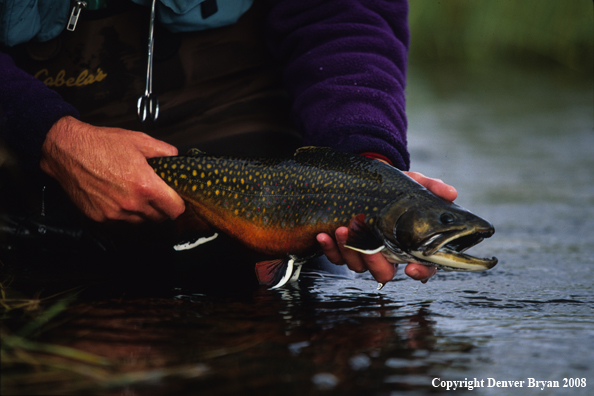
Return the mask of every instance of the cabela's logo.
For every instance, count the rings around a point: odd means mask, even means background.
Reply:
[[[101,68],[97,68],[96,74],[90,73],[88,69],[82,71],[75,77],[71,77],[67,78],[65,70],[60,70],[55,77],[50,76],[48,69],[42,69],[35,74],[35,77],[43,82],[47,87],[59,87],[63,86],[72,87],[80,87],[92,84],[101,81],[107,77],[107,74],[103,72]]]

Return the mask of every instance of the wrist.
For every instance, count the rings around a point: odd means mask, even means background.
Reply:
[[[368,158],[379,160],[393,166],[393,164],[391,160],[385,156],[377,153],[369,152],[360,153],[360,155],[361,155]]]

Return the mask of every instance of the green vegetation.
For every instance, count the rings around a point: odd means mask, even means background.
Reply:
[[[0,346],[2,379],[0,393],[15,395],[46,394],[96,394],[111,389],[118,389],[128,386],[138,386],[164,380],[170,377],[183,378],[203,377],[209,369],[204,364],[195,364],[181,365],[162,369],[128,370],[121,363],[81,350],[65,346],[38,341],[46,331],[64,324],[68,319],[68,307],[75,302],[76,292],[68,292],[42,298],[38,296],[30,298],[24,296],[9,287],[6,281],[0,284],[0,327],[1,341]]]
[[[428,62],[445,61],[469,63],[486,63],[498,60],[526,63],[535,63],[540,65],[557,64],[588,73],[593,72],[594,44],[594,18],[593,1],[587,0],[410,0],[410,12],[411,46],[410,57],[412,62]]]

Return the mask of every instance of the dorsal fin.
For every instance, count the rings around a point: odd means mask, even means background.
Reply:
[[[324,152],[333,151],[333,150],[327,147],[307,146],[306,146],[298,148],[295,152],[294,155],[295,156],[302,154],[321,152]]]
[[[192,157],[197,157],[206,155],[206,153],[196,148],[189,149],[186,155]]]

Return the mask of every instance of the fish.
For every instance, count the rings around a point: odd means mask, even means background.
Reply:
[[[291,156],[284,158],[248,158],[212,155],[193,148],[186,155],[152,158],[147,161],[158,175],[184,199],[187,211],[200,222],[241,242],[250,249],[265,255],[267,259],[255,263],[255,272],[260,284],[276,289],[298,279],[301,267],[306,261],[323,254],[315,237],[320,233],[333,234],[338,227],[345,226],[349,229],[346,247],[364,254],[381,253],[391,263],[418,263],[450,271],[480,271],[494,268],[498,258],[479,258],[467,254],[466,250],[495,234],[491,223],[458,205],[438,197],[398,169],[380,161],[324,147],[301,147]],[[216,235],[200,241],[212,240]]]

